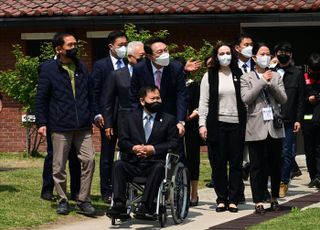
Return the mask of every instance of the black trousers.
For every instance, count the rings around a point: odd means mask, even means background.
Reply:
[[[52,167],[53,159],[53,147],[51,137],[51,135],[47,135],[47,156],[45,157],[42,177],[43,181],[41,193],[52,193],[54,188],[53,173]],[[74,146],[72,146],[69,155],[69,161],[70,181],[71,198],[76,198],[79,193],[80,187],[81,165],[79,160]]]
[[[269,135],[265,140],[257,141],[251,141],[247,142],[249,151],[250,163],[250,181],[253,198],[253,202],[256,203],[262,202],[264,199],[264,193],[266,185],[266,179],[268,175],[271,177],[271,195],[276,198],[279,197],[279,192],[281,173],[281,169],[282,139],[275,139]]]
[[[189,171],[190,179],[192,181],[199,180],[199,176],[200,156],[200,140],[198,128],[198,122],[194,123],[196,124],[190,122],[186,122],[185,131],[186,129],[185,136],[186,156],[187,167]]]
[[[244,140],[240,140],[240,125],[232,123],[219,122],[218,129],[218,140],[214,142],[207,141],[209,155],[211,156],[213,163],[213,174],[215,187],[215,191],[217,195],[217,203],[238,203],[238,194],[239,188],[242,178],[242,170],[243,152]],[[229,174],[228,171],[228,163],[229,165]]]
[[[307,122],[303,122],[302,126],[302,130],[304,139],[304,145],[306,157],[306,163],[308,170],[310,179],[312,180],[316,178],[320,178],[320,126],[316,126],[311,122],[305,121]]]
[[[147,177],[147,181],[145,187],[142,197],[141,202],[145,204],[149,210],[152,206],[154,201],[157,196],[159,187],[161,183],[165,176],[165,170],[163,161],[142,161],[131,163],[123,160],[119,160],[114,163],[112,180],[113,194],[113,201],[126,203],[126,183],[132,181],[133,178],[138,176],[141,177]]]
[[[101,196],[111,196],[112,192],[112,186],[111,182],[112,174],[112,168],[114,159],[114,155],[117,138],[117,133],[115,128],[114,130],[114,134],[110,140],[107,139],[104,129],[100,129],[101,139],[101,144],[100,165],[100,188]]]

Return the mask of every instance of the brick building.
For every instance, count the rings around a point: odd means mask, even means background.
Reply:
[[[213,43],[217,40],[231,41],[242,31],[250,33],[256,41],[260,40],[267,42],[272,46],[280,40],[286,40],[292,43],[295,48],[294,57],[296,64],[303,64],[307,56],[314,50],[320,51],[320,1],[303,1],[291,0],[285,1],[271,0],[261,1],[257,0],[249,1],[179,0],[150,1],[146,0],[137,1],[131,0],[104,1],[96,0],[46,0],[26,1],[0,0],[0,58],[0,70],[13,68],[15,61],[11,52],[13,44],[21,44],[25,53],[31,56],[39,55],[39,47],[42,42],[50,40],[54,32],[67,30],[73,32],[79,38],[87,42],[86,47],[87,56],[85,60],[91,70],[94,61],[106,55],[106,37],[108,32],[117,29],[123,29],[123,25],[127,23],[133,23],[140,29],[147,29],[151,31],[156,31],[160,29],[166,29],[170,32],[169,40],[179,45],[188,44],[194,47],[201,47],[203,38]],[[25,147],[25,129],[21,127],[21,105],[4,95],[4,108],[0,116],[0,151],[23,151]],[[97,134],[95,139],[96,149],[99,149],[99,138]]]

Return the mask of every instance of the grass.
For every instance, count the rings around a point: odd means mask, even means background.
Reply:
[[[42,170],[44,157],[35,158],[23,157],[23,153],[0,153],[0,229],[7,229],[28,228],[32,229],[39,226],[46,225],[53,225],[58,222],[65,223],[87,218],[73,211],[67,216],[56,215],[56,202],[50,202],[40,199],[40,194],[42,182]],[[107,209],[107,205],[100,200],[99,169],[99,153],[96,156],[96,166],[92,188],[92,198],[93,204],[97,211],[98,215],[104,215],[104,211]],[[206,154],[201,154],[200,178],[199,183],[199,188],[203,188],[205,184],[210,181],[211,175],[211,171],[208,159]],[[70,201],[71,210],[74,210],[75,202]]]
[[[302,229],[305,230],[309,230],[318,229],[320,225],[320,209],[318,208],[311,208],[303,211],[301,211],[298,209],[293,209],[290,214],[284,215],[279,217],[248,228],[250,230],[284,230],[282,229],[298,230]]]

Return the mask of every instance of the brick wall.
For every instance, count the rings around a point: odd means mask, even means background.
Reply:
[[[167,25],[162,26],[156,26],[144,27],[151,31],[157,31],[161,29],[168,29],[170,34],[169,38],[169,42],[173,42],[177,44],[189,44],[198,49],[203,44],[202,40],[205,39],[213,43],[215,41],[220,40],[231,41],[239,31],[239,25],[233,25],[222,26],[214,25],[183,25],[179,26]],[[5,95],[4,96],[4,108],[0,116],[0,152],[6,151],[19,152],[24,151],[26,147],[26,131],[21,125],[21,116],[23,115],[22,106]],[[25,42],[21,40],[21,32],[43,32],[64,31],[60,28],[32,28],[0,28],[0,34],[3,34],[0,38],[0,48],[1,52],[0,59],[0,70],[6,70],[14,67],[15,60],[12,54],[12,44],[20,44],[25,50]],[[83,60],[88,66],[90,71],[92,69],[91,54],[91,48],[92,40],[86,38],[86,30],[82,29],[72,29],[68,28],[69,31],[73,31],[80,39],[87,41],[86,49],[87,57]],[[99,130],[94,129],[94,143],[96,151],[100,151],[100,135]],[[111,27],[95,28],[97,27],[88,27],[87,30],[113,30],[118,28]],[[40,149],[45,152],[46,146],[44,142]],[[206,148],[201,149],[206,151]]]

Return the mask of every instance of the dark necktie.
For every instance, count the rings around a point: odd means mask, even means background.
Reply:
[[[117,70],[121,68],[122,64],[121,59],[118,59],[116,63],[117,69]]]
[[[143,118],[146,119],[146,122],[144,126],[145,138],[145,139],[147,143],[150,136],[152,130],[151,123],[152,116],[151,115],[147,115]]]
[[[248,67],[246,63],[245,62],[242,66],[243,69],[245,73],[249,72],[247,70]]]
[[[159,70],[157,70],[156,73],[156,79],[155,84],[160,90],[161,82],[162,74],[160,73],[163,73]]]

